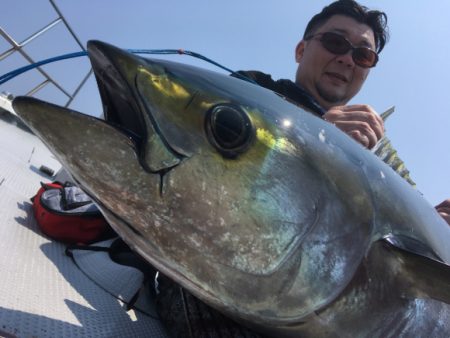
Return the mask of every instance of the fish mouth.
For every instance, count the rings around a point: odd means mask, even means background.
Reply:
[[[103,107],[103,112],[105,120],[109,123],[120,128],[125,132],[138,144],[147,137],[143,119],[143,113],[134,94],[132,89],[116,65],[117,59],[113,49],[106,44],[99,41],[89,41],[87,45],[87,50],[96,79]]]
[[[135,144],[142,167],[150,173],[164,173],[179,165],[186,156],[172,147],[170,143],[161,131],[151,111],[144,101],[137,85],[137,70],[142,62],[141,58],[116,47],[100,41],[90,40],[87,45],[87,50],[97,82],[104,112],[104,118],[108,123],[119,129],[129,137]],[[152,71],[152,67],[149,63],[146,67]]]

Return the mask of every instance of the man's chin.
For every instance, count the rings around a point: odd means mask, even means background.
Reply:
[[[345,105],[348,100],[345,94],[339,93],[338,91],[321,88],[317,88],[318,95],[320,96],[320,101],[323,101],[329,106]]]

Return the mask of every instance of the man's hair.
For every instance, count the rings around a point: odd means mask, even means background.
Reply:
[[[309,22],[305,30],[303,40],[312,35],[312,33],[327,21],[331,17],[335,15],[342,15],[350,17],[361,23],[368,25],[372,29],[374,34],[377,52],[381,52],[385,45],[388,39],[387,22],[387,15],[383,12],[376,10],[370,10],[366,7],[359,4],[353,0],[338,0],[323,8],[321,12],[315,15]]]

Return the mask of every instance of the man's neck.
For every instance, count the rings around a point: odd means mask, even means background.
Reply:
[[[319,94],[315,95],[299,82],[297,81],[294,83],[305,92],[325,111],[327,111],[332,108],[342,104],[335,103],[331,103],[322,98]]]

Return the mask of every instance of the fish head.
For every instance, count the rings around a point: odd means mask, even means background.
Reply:
[[[142,58],[102,42],[92,41],[87,46],[104,107],[104,121],[30,98],[17,98],[13,106],[25,122],[47,145],[79,184],[96,202],[109,222],[126,242],[165,274],[214,307],[245,320],[266,325],[281,325],[298,321],[332,301],[348,283],[367,250],[373,231],[373,206],[365,175],[358,164],[362,161],[355,143],[332,126],[270,91],[243,80],[175,62]]]

